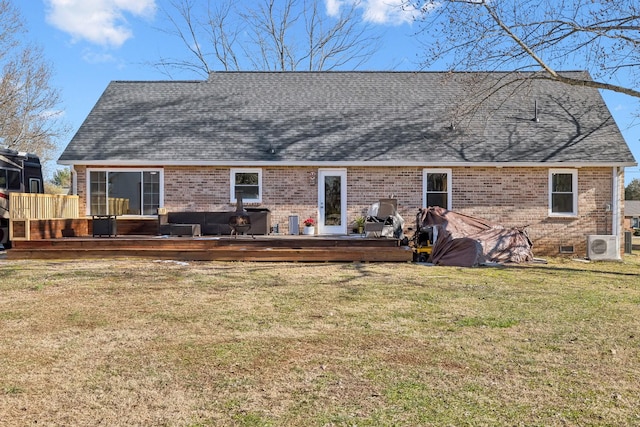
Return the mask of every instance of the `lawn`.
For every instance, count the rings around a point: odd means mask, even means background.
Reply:
[[[0,261],[0,425],[213,426],[489,426],[640,425],[640,256],[626,255],[623,262],[586,263],[555,258],[547,264],[473,268],[428,267],[414,264],[352,264],[169,262],[134,260],[62,261]]]

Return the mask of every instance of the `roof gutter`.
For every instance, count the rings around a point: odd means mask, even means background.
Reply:
[[[71,166],[77,165],[90,166],[107,166],[111,167],[126,166],[144,166],[148,167],[171,166],[225,166],[244,167],[249,166],[306,167],[438,167],[495,167],[499,168],[516,167],[570,168],[593,167],[613,167],[620,168],[637,166],[637,163],[629,162],[518,162],[436,162],[414,161],[286,161],[255,161],[247,160],[243,161],[233,160],[222,161],[192,160],[187,161],[171,160],[113,160],[109,161],[101,160],[60,160],[57,164]]]

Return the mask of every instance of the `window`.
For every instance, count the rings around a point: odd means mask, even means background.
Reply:
[[[423,172],[423,192],[424,196],[423,203],[424,207],[437,206],[451,210],[451,169],[425,169]]]
[[[16,170],[7,170],[8,180],[8,189],[17,190],[21,190],[21,175],[20,171]]]
[[[0,188],[4,189],[21,191],[21,185],[20,172],[19,170],[5,169],[0,169]]]
[[[638,217],[633,217],[631,220],[631,227],[635,229],[636,228],[640,228],[640,218]]]
[[[261,169],[231,169],[231,174],[230,179],[231,185],[230,194],[232,203],[237,203],[237,195],[243,194],[242,195],[243,202],[249,202],[258,203],[262,201],[262,173]]]
[[[552,169],[549,173],[549,216],[577,216],[577,170],[569,169]]]
[[[29,192],[32,193],[40,193],[41,191],[41,183],[40,179],[34,178],[30,178],[29,181]]]
[[[160,204],[161,170],[89,170],[88,174],[89,204],[89,215],[155,215]]]

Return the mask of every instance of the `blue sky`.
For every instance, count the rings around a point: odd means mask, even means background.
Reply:
[[[69,136],[58,144],[61,152],[111,80],[167,80],[167,76],[148,64],[162,57],[177,56],[185,50],[183,43],[156,29],[165,25],[159,8],[167,6],[169,0],[30,0],[15,3],[20,9],[29,32],[28,38],[43,47],[45,56],[52,64],[55,72],[53,85],[61,91],[63,115],[72,128]],[[361,70],[418,70],[422,46],[413,34],[418,29],[412,22],[411,11],[403,11],[397,6],[402,0],[361,0],[362,16],[383,35],[381,50]],[[640,100],[631,97],[610,93],[602,93],[636,159],[640,162]],[[640,178],[640,167],[626,169],[626,183],[635,178]],[[347,0],[324,0],[328,12],[334,10]],[[181,79],[199,79],[194,73],[172,76]],[[430,70],[443,70],[435,67]]]

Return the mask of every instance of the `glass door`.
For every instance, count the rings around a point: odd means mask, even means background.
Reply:
[[[318,177],[318,210],[319,214],[318,227],[318,234],[347,234],[347,215],[346,184],[347,172],[342,168],[337,170],[320,170]]]

